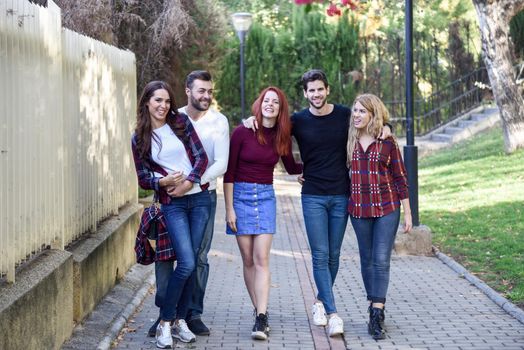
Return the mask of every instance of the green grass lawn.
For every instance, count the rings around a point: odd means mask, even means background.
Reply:
[[[503,151],[503,139],[501,130],[496,128],[470,140],[424,158],[419,161],[419,193],[420,221],[431,228],[433,235],[433,243],[444,253],[450,255],[493,288],[500,292],[517,305],[524,308],[524,149],[507,156]]]

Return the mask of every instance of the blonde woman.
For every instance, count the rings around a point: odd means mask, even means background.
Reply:
[[[350,219],[358,240],[362,276],[369,303],[369,314],[368,333],[376,340],[385,338],[384,319],[384,308],[389,281],[390,259],[400,219],[400,205],[404,210],[404,229],[406,234],[413,227],[409,201],[406,172],[399,148],[394,138],[378,139],[384,123],[389,120],[389,114],[384,104],[376,95],[364,94],[357,97],[354,103],[348,134],[347,152],[351,184],[351,193],[348,205]]]

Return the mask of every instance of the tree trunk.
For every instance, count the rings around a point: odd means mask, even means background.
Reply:
[[[524,8],[524,0],[473,0],[479,20],[482,43],[482,50],[483,56],[490,80],[493,93],[502,118],[506,153],[511,153],[520,148],[524,148],[524,101],[522,88],[516,84],[513,66],[513,52],[509,34],[509,25],[511,18]]]

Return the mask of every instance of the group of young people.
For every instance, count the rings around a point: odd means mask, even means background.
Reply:
[[[352,108],[328,103],[329,87],[325,73],[317,69],[306,72],[302,77],[302,85],[309,107],[291,115],[285,94],[279,88],[271,86],[264,89],[252,105],[252,117],[234,129],[230,139],[227,118],[212,108],[213,82],[208,71],[192,71],[186,78],[187,105],[177,110],[171,88],[163,81],[153,81],[146,85],[138,104],[136,129],[131,141],[140,187],[156,191],[167,225],[168,235],[178,261],[156,261],[155,266],[157,292],[155,302],[160,309],[159,318],[149,331],[159,348],[171,347],[175,338],[183,342],[194,342],[197,335],[209,335],[209,328],[202,322],[203,304],[209,269],[207,258],[213,235],[216,206],[216,179],[223,174],[227,234],[235,236],[243,263],[244,280],[254,308],[255,319],[251,334],[254,339],[266,340],[269,334],[268,311],[270,280],[269,258],[273,235],[276,231],[276,200],[273,184],[273,170],[280,159],[289,174],[297,174],[302,187],[302,206],[306,231],[312,255],[314,278],[318,292],[312,311],[314,325],[328,326],[329,336],[337,336],[344,332],[342,319],[337,313],[333,289],[338,270],[341,246],[349,216],[355,230],[359,247],[362,276],[369,303],[368,332],[376,339],[385,338],[384,307],[389,280],[390,257],[400,218],[400,205],[404,207],[405,233],[412,227],[405,170],[398,146],[391,134],[387,109],[378,97],[368,94],[358,96]],[[298,143],[302,163],[296,162],[291,151],[292,135]]]

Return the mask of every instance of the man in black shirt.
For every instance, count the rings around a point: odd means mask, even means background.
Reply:
[[[314,279],[318,290],[317,299],[312,308],[313,324],[321,326],[328,325],[328,335],[335,336],[343,333],[343,322],[337,313],[332,288],[338,271],[340,252],[348,218],[349,179],[346,150],[351,111],[348,107],[327,103],[329,87],[326,75],[322,70],[313,69],[305,73],[302,77],[304,97],[309,101],[309,107],[292,115],[293,128],[292,132],[297,141],[304,166],[303,177],[299,180],[303,183],[302,192],[302,209],[309,243],[312,254]],[[386,127],[383,133],[383,137],[391,135],[390,128]]]
[[[313,323],[319,326],[328,326],[328,335],[335,336],[343,333],[343,320],[338,316],[334,299],[333,287],[339,266],[340,251],[348,219],[349,178],[346,151],[351,109],[341,105],[328,103],[329,86],[325,72],[316,69],[305,72],[301,79],[304,95],[310,106],[292,115],[292,134],[297,141],[304,166],[303,175],[298,179],[302,186],[302,206],[305,225],[312,256],[314,280],[318,290],[317,299],[312,307]],[[254,129],[253,118],[249,118],[244,125]],[[385,126],[382,137],[391,135],[391,129]]]
[[[292,115],[293,128],[292,132],[297,141],[304,166],[302,181],[302,206],[307,235],[312,255],[314,280],[318,290],[317,299],[312,308],[314,325],[328,326],[328,335],[335,336],[343,333],[343,321],[337,314],[333,291],[333,285],[338,271],[340,251],[348,219],[347,207],[349,192],[349,180],[346,162],[346,149],[349,121],[351,112],[349,108],[340,105],[327,103],[329,87],[325,73],[320,70],[310,70],[303,75],[302,80],[304,96],[309,101],[309,107]]]

